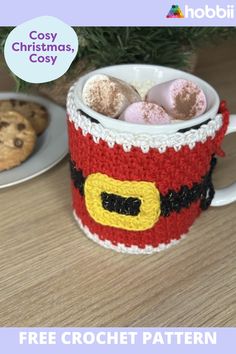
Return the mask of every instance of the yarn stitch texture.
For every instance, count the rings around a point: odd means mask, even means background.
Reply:
[[[120,214],[135,216],[137,216],[140,212],[140,208],[142,201],[138,198],[128,197],[124,197],[111,193],[103,192],[102,191],[101,196],[102,207],[106,210]]]
[[[75,219],[79,226],[87,237],[94,242],[103,247],[109,249],[116,251],[116,252],[125,253],[136,255],[140,255],[141,254],[146,255],[160,252],[168,249],[174,245],[176,245],[182,240],[186,237],[186,235],[182,235],[179,240],[171,240],[168,244],[162,243],[161,245],[160,243],[158,247],[153,247],[149,245],[146,246],[142,249],[137,246],[131,245],[133,246],[127,247],[123,244],[122,243],[114,244],[108,240],[102,240],[98,235],[91,233],[88,227],[84,226],[74,210],[73,214]]]
[[[115,226],[118,221],[118,227],[125,229],[126,222],[131,223],[135,220],[135,216],[139,215],[142,221],[144,214],[150,221],[150,217],[156,216],[152,212],[161,209],[158,215],[169,216],[172,211],[180,212],[181,209],[189,207],[192,203],[200,198],[201,202],[200,206],[202,210],[206,210],[209,206],[214,196],[214,188],[212,182],[212,173],[217,161],[214,156],[211,161],[211,167],[209,172],[203,177],[201,183],[194,183],[192,187],[182,186],[179,192],[170,189],[167,194],[159,196],[159,192],[152,188],[150,193],[150,188],[153,184],[142,182],[129,181],[123,182],[117,181],[101,174],[92,174],[88,179],[86,194],[86,205],[92,217],[103,225]],[[77,188],[82,196],[84,195],[84,186],[86,179],[81,170],[77,171],[74,162],[70,160],[71,170],[71,177],[75,188]],[[136,222],[132,226],[132,230],[138,230],[140,226],[136,229]],[[132,216],[131,218],[121,217],[118,214],[126,216],[128,215]],[[152,198],[157,193],[158,201],[155,205],[156,198]],[[140,229],[145,229],[142,224]],[[158,220],[155,217],[155,222]],[[117,214],[110,214],[114,212]],[[116,193],[110,193],[111,191]]]
[[[160,213],[160,196],[159,192],[156,188],[154,183],[149,182],[123,181],[119,181],[100,173],[96,173],[88,176],[85,183],[85,201],[86,207],[91,217],[100,224],[128,230],[141,231],[151,228],[158,220]],[[124,198],[135,198],[141,201],[140,210],[137,216],[121,214],[116,212],[111,212],[103,208],[101,194],[105,192],[121,196]]]
[[[73,122],[76,129],[81,129],[83,135],[85,136],[89,133],[96,144],[99,144],[100,140],[105,141],[110,148],[114,148],[116,145],[120,145],[124,150],[125,152],[129,152],[134,147],[139,147],[143,153],[148,153],[151,148],[157,149],[160,153],[164,153],[168,147],[172,147],[175,151],[179,151],[183,146],[187,146],[192,150],[198,142],[205,142],[209,137],[214,138],[216,133],[223,124],[221,115],[218,115],[212,119],[206,124],[201,125],[199,129],[190,130],[184,133],[178,132],[170,135],[160,134],[151,136],[146,134],[141,134],[123,133],[105,128],[91,117],[81,111],[77,106],[75,101],[76,93],[74,84],[71,88],[68,94],[67,103],[67,110],[70,122]]]
[[[130,134],[127,141],[116,143],[121,138],[118,132],[108,131],[99,124],[91,122],[88,118],[82,116],[73,109],[71,112],[70,100],[68,100],[68,109],[70,114],[68,122],[70,151],[71,155],[73,176],[77,175],[79,181],[76,187],[72,176],[72,182],[73,206],[75,214],[87,235],[95,235],[96,241],[105,246],[123,252],[135,249],[135,253],[145,253],[148,248],[150,254],[163,245],[167,245],[180,239],[182,235],[187,233],[190,227],[201,212],[209,206],[214,194],[214,190],[211,179],[214,162],[213,155],[223,156],[221,146],[229,121],[229,114],[224,101],[220,107],[220,114],[208,123],[203,125],[197,130],[174,134],[165,137],[161,136],[149,137],[145,148],[139,137]],[[84,188],[87,177],[93,174],[102,174],[117,181],[126,182],[151,182],[160,193],[161,210],[165,204],[161,196],[167,196],[170,191],[174,191],[178,197],[191,190],[197,185],[205,183],[205,192],[178,211],[173,206],[166,215],[162,212],[153,226],[145,230],[137,230],[123,229],[122,225],[110,226],[99,223],[90,215],[85,202],[86,192]],[[100,193],[106,193],[121,196],[118,192],[104,190]],[[129,217],[138,217],[136,216],[127,216],[114,212],[120,216]],[[94,131],[93,124],[99,129]]]

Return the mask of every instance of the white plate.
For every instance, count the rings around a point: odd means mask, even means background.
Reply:
[[[38,138],[34,152],[29,158],[20,165],[9,170],[0,172],[0,188],[8,187],[31,179],[45,172],[54,166],[64,158],[68,152],[67,128],[66,119],[66,113],[65,109],[42,97],[16,93],[0,93],[0,100],[7,99],[16,99],[36,102],[43,105],[47,110],[49,114],[49,125],[43,134]]]

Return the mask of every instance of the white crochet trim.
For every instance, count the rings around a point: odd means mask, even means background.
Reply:
[[[150,148],[156,148],[160,153],[164,153],[168,147],[173,147],[177,151],[181,150],[182,146],[188,145],[190,149],[194,148],[197,142],[201,142],[204,143],[208,137],[214,138],[216,133],[221,127],[223,123],[222,115],[218,115],[207,124],[202,125],[199,129],[194,130],[190,130],[184,133],[174,133],[167,135],[161,134],[155,135],[124,133],[118,132],[118,131],[105,128],[100,124],[92,122],[78,111],[74,99],[74,86],[71,87],[67,99],[67,111],[69,115],[69,120],[74,123],[75,128],[77,129],[81,128],[84,136],[85,136],[89,133],[91,134],[95,143],[98,144],[100,139],[106,141],[109,147],[113,148],[115,144],[122,145],[125,152],[129,152],[131,150],[132,146],[141,148],[144,153],[148,152]]]
[[[162,243],[157,247],[153,247],[148,245],[143,249],[136,246],[127,247],[123,244],[119,243],[116,245],[112,244],[109,240],[104,240],[106,241],[101,240],[97,234],[92,234],[88,228],[88,227],[83,225],[81,220],[77,215],[75,210],[74,209],[73,214],[79,226],[88,238],[90,239],[101,246],[102,246],[108,249],[111,249],[118,252],[132,254],[150,254],[157,253],[159,252],[167,249],[174,245],[178,244],[180,241],[186,237],[186,235],[182,235],[180,239],[178,240],[171,240],[171,242],[167,244]]]

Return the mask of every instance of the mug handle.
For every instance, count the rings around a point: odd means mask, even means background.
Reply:
[[[235,201],[236,201],[236,182],[233,183],[233,184],[227,187],[221,189],[215,190],[215,195],[212,201],[211,206],[217,207],[229,204]],[[227,130],[226,135],[236,132],[236,115],[230,115],[229,125]]]

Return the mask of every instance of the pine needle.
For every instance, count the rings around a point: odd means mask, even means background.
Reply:
[[[208,44],[218,44],[220,41],[236,35],[236,29],[232,27],[180,27],[176,28],[162,27],[74,27],[79,39],[80,44],[78,53],[74,61],[85,59],[88,64],[88,68],[97,68],[109,65],[128,63],[146,63],[163,65],[178,68],[188,68],[190,62],[191,54],[199,47]],[[0,49],[3,53],[6,38],[12,29],[12,27],[0,27]],[[17,90],[25,90],[29,84],[14,76]],[[44,85],[50,85],[49,82]]]

